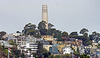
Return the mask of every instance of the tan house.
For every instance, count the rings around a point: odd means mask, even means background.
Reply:
[[[53,36],[45,35],[44,36],[40,36],[45,40],[50,41],[56,40],[58,38],[53,38]]]
[[[62,41],[57,41],[57,43],[61,45],[65,43]]]
[[[65,44],[61,45],[59,45],[57,46],[60,53],[64,52],[62,50],[63,47],[64,49],[65,45]]]
[[[49,50],[49,48],[53,46],[51,45],[43,45],[43,49],[44,47],[48,52]]]

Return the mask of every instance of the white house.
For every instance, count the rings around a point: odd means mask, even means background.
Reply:
[[[63,49],[63,54],[70,54],[72,51],[71,47],[69,46],[65,46]]]
[[[19,43],[19,45],[17,47],[20,51],[21,49],[21,54],[22,52],[22,51],[26,51],[27,49],[27,52],[30,48],[31,52],[30,50],[31,53],[36,53],[38,49],[38,44],[36,42],[36,38],[32,37],[33,36],[30,36],[26,37],[26,39],[22,38],[20,38],[19,42],[17,39],[17,43]],[[24,43],[24,44],[23,45],[23,43]]]
[[[13,33],[14,36],[20,36],[22,34],[20,33]]]
[[[92,45],[98,45],[98,43],[94,40],[92,40]]]
[[[38,44],[34,44],[26,43],[26,47],[24,48],[29,49],[31,49],[31,52],[36,53],[38,49]]]
[[[10,45],[7,41],[1,40],[0,41],[0,45],[2,45],[6,47],[13,47],[13,45]]]

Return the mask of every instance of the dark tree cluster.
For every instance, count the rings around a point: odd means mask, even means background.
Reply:
[[[82,28],[79,33],[78,32],[76,31],[72,32],[69,34],[65,31],[63,32],[59,30],[55,29],[57,28],[52,28],[55,26],[53,24],[49,23],[48,25],[48,29],[46,29],[46,24],[48,24],[44,21],[43,21],[39,22],[38,26],[37,26],[34,24],[30,23],[26,24],[23,31],[22,31],[24,35],[32,35],[39,38],[43,35],[49,35],[55,37],[53,38],[57,38],[58,41],[64,41],[68,38],[75,38],[81,40],[83,40],[83,45],[91,45],[92,44],[92,40],[94,40],[99,41],[100,39],[100,34],[96,32],[91,33],[93,34],[88,35],[89,30],[85,28]],[[81,34],[83,35],[79,35],[80,32],[80,34]]]

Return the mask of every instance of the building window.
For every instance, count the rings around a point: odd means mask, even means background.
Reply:
[[[47,9],[43,9],[43,12],[46,13],[47,13]]]

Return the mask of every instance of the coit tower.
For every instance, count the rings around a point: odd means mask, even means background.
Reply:
[[[45,21],[46,23],[46,29],[48,29],[48,10],[47,5],[42,5],[42,21]]]

